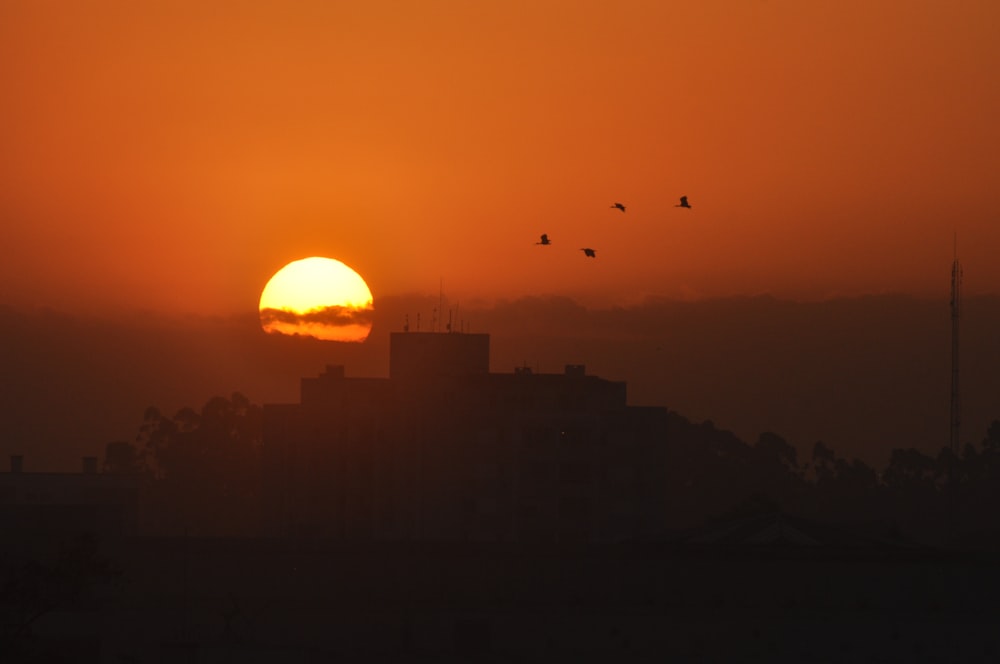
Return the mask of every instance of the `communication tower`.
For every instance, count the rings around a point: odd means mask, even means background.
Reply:
[[[950,450],[957,455],[960,451],[960,418],[959,375],[959,332],[961,312],[961,299],[962,269],[957,256],[957,240],[956,242],[955,256],[952,266],[951,289],[951,310],[952,328],[951,339],[952,343],[951,354],[951,388],[950,411]]]

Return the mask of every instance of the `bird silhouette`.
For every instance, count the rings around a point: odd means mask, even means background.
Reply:
[[[594,258],[596,257],[596,253],[594,249],[590,248],[581,248],[581,251],[583,251],[586,257]]]
[[[619,202],[617,202],[610,206],[612,208],[618,209],[623,212],[627,211],[626,210],[625,206]]]
[[[542,234],[540,237],[540,241],[535,243],[535,244],[540,245],[548,245],[552,244],[548,237],[547,234]]]
[[[681,196],[680,198],[680,202],[677,206],[676,204],[675,207],[679,207],[691,209],[691,205],[688,203],[688,199],[687,196]]]

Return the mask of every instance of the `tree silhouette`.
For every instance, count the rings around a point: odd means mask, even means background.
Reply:
[[[754,447],[759,453],[769,460],[776,462],[791,470],[797,468],[797,454],[796,449],[780,436],[772,432],[764,432],[759,435],[757,442]]]
[[[1000,420],[994,420],[988,428],[987,433],[982,442],[982,446],[984,451],[1000,453]]]
[[[130,474],[143,472],[145,468],[140,450],[134,444],[124,441],[114,441],[106,444],[103,467],[104,473],[121,474]]]
[[[248,530],[254,516],[258,497],[260,448],[262,435],[262,411],[242,394],[234,392],[230,398],[212,397],[198,412],[189,407],[182,408],[170,419],[154,407],[147,408],[137,439],[144,447],[144,454],[150,461],[158,481],[153,491],[158,523],[170,530],[234,533]]]
[[[709,421],[694,423],[674,412],[668,412],[660,480],[663,486],[663,521],[667,528],[693,527],[750,505],[767,504],[777,511],[846,524],[881,522],[891,530],[919,540],[938,541],[960,530],[966,532],[1000,529],[1000,514],[991,507],[1000,501],[1000,419],[992,422],[979,446],[969,445],[957,457],[947,448],[934,455],[912,448],[895,448],[881,471],[858,459],[841,458],[824,441],[814,443],[810,460],[800,464],[797,448],[775,432],[763,431],[752,445]],[[228,397],[214,396],[199,409],[184,407],[168,418],[157,407],[147,407],[134,444],[118,441],[107,444],[103,469],[109,473],[148,472],[152,481],[143,495],[148,521],[160,533],[246,534],[259,531],[262,431],[262,409],[237,392]]]

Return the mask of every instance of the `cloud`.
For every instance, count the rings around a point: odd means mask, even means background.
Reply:
[[[335,305],[302,312],[297,312],[284,309],[265,308],[260,311],[261,325],[266,332],[292,335],[309,336],[325,340],[361,342],[367,338],[374,320],[374,307],[357,308]]]
[[[260,313],[262,323],[313,324],[336,326],[363,324],[372,324],[374,317],[374,307],[358,308],[345,307],[337,305],[312,310],[303,313],[282,309],[265,308]]]

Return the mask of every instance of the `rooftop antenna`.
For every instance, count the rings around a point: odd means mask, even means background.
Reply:
[[[957,256],[957,232],[954,241],[954,257],[952,266],[951,287],[951,299],[950,303],[952,323],[951,374],[950,427],[950,449],[953,454],[957,455],[959,451],[960,439],[960,408],[959,385],[959,326],[961,314],[961,301],[962,269]]]
[[[438,306],[437,311],[443,312],[443,277],[439,277],[439,302]],[[436,326],[435,327],[435,331],[437,331]],[[450,324],[449,326],[449,332],[450,330]]]

